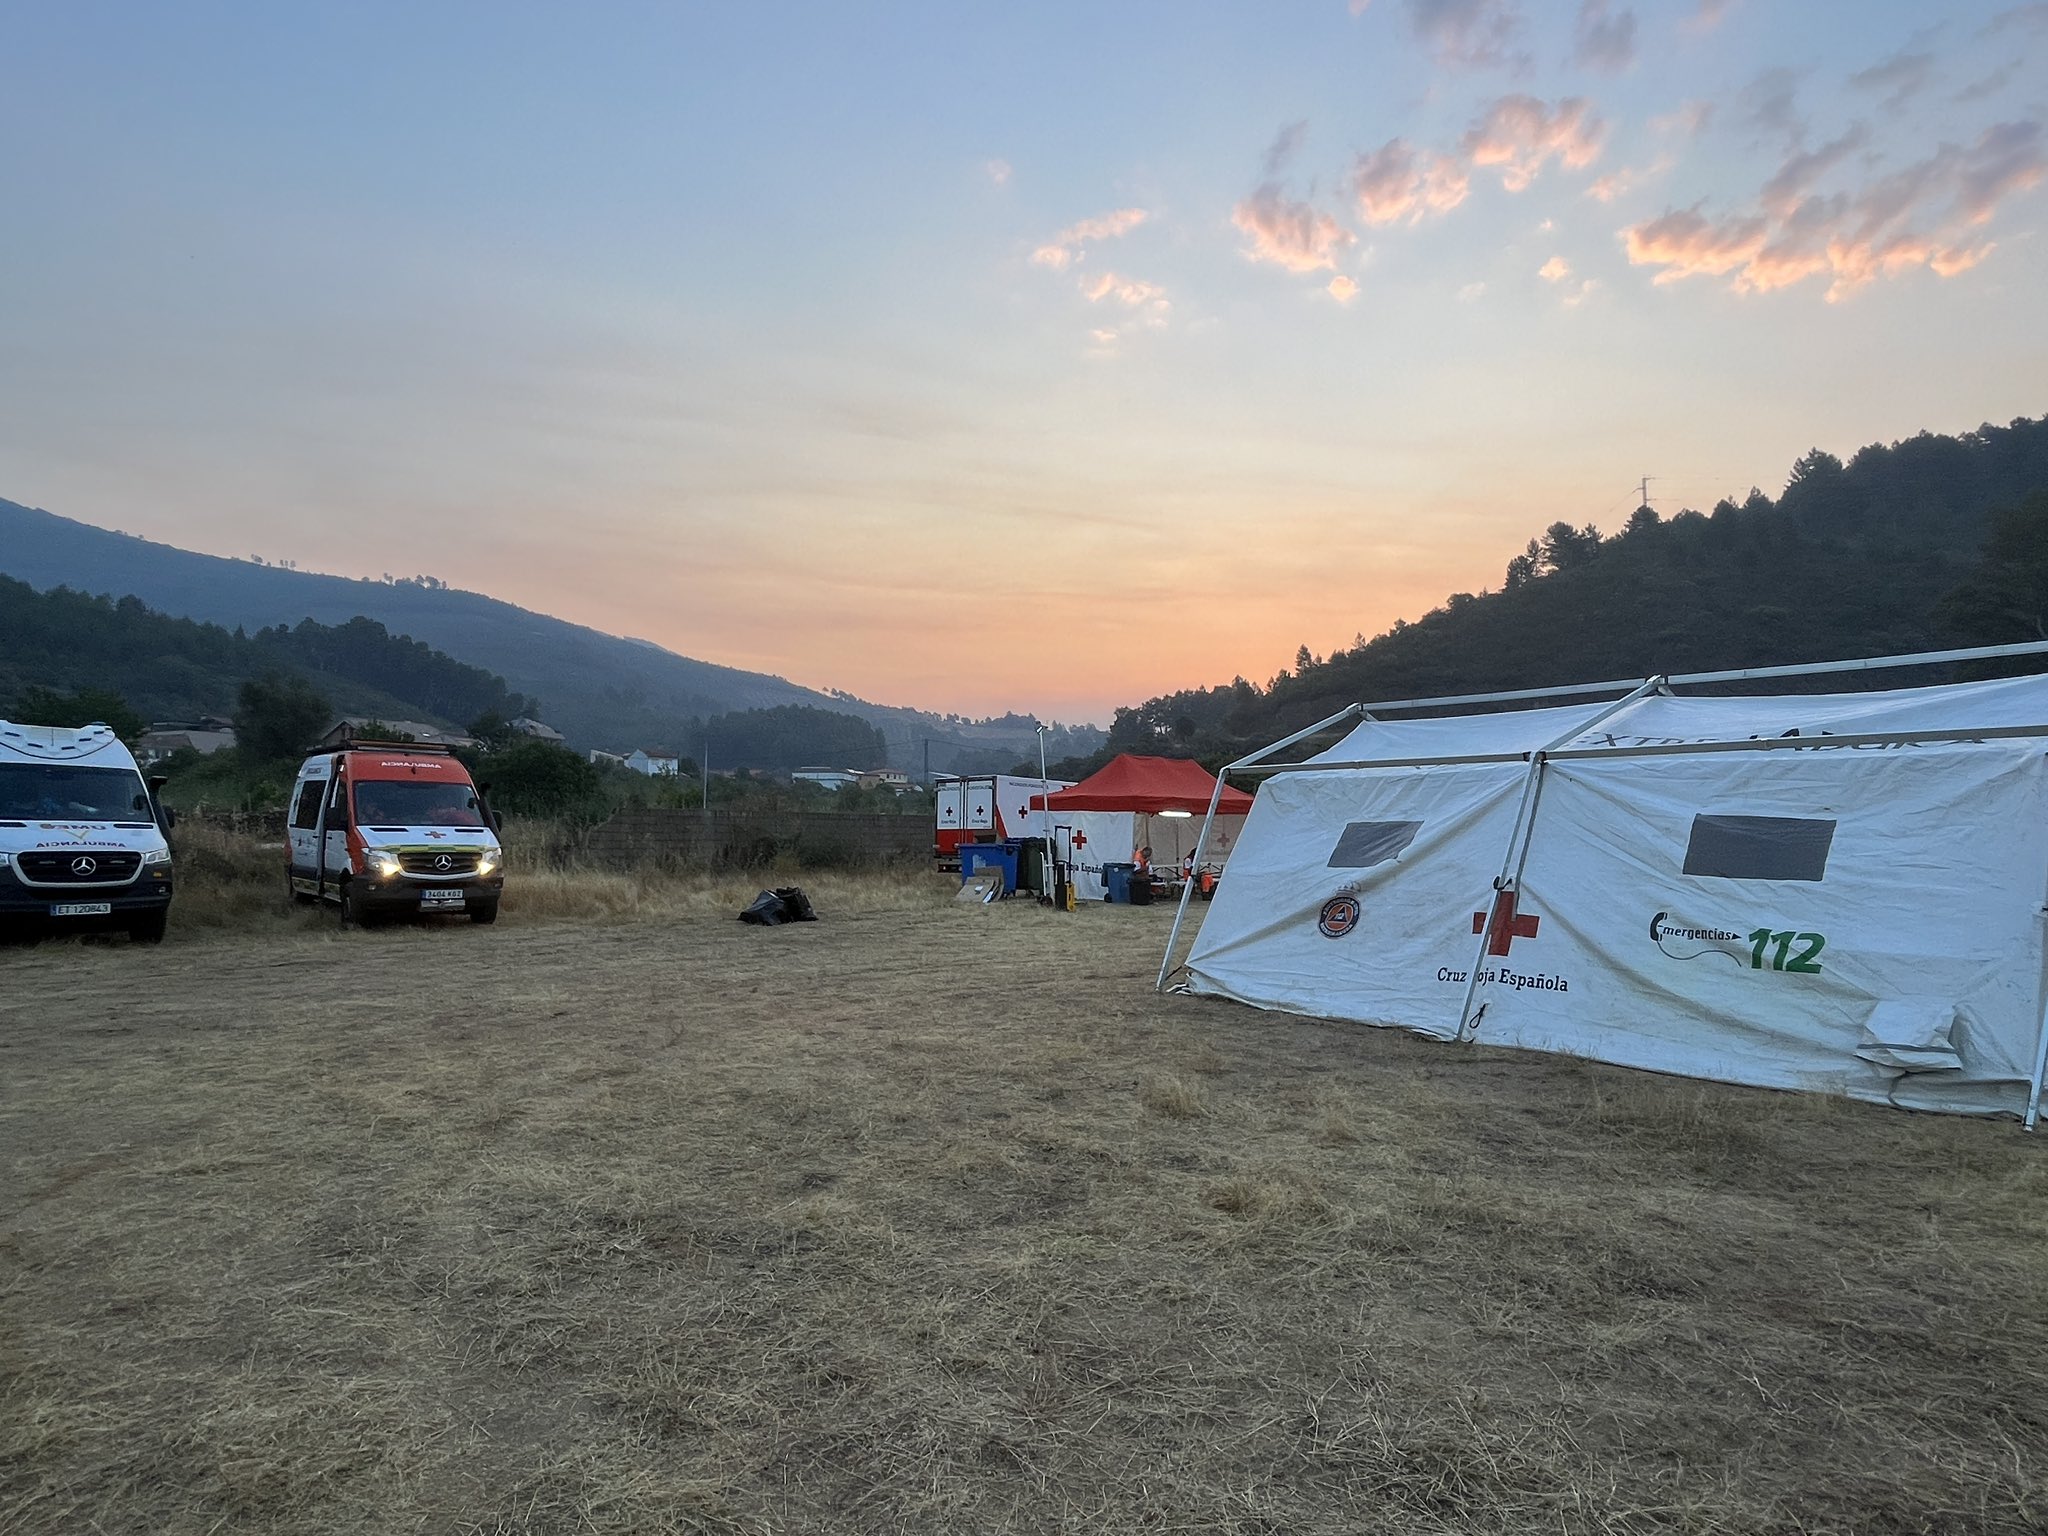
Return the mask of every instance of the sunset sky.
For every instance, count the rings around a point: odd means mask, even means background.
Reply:
[[[0,496],[180,545],[354,575],[421,573],[703,658],[924,708],[1092,719],[1157,692],[1272,672],[1500,579],[1507,558],[1556,518],[1618,527],[1644,474],[1661,511],[1780,488],[1796,455],[2048,412],[2048,4],[1788,0],[1301,0],[1128,3],[141,5],[10,6],[0,134]]]

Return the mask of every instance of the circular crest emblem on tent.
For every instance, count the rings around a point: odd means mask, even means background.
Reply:
[[[1355,897],[1346,895],[1332,898],[1322,905],[1317,927],[1324,936],[1335,939],[1348,934],[1356,927],[1361,913],[1360,904]]]

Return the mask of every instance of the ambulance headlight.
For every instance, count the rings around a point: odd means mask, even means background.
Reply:
[[[145,851],[141,861],[144,866],[169,865],[172,861],[172,854],[168,848]]]
[[[382,852],[373,852],[368,857],[369,872],[376,878],[383,879],[396,878],[401,872],[402,867],[400,859],[396,855]]]
[[[488,876],[498,868],[502,860],[502,850],[494,845],[483,849],[476,869],[479,876]]]

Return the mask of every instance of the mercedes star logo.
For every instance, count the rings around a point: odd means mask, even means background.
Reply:
[[[443,853],[437,856],[434,861],[434,867],[439,871],[447,871],[453,868],[453,861],[450,855]]]
[[[80,856],[72,861],[71,870],[74,875],[81,877],[87,877],[95,873],[97,869],[97,864],[95,859],[89,856]]]

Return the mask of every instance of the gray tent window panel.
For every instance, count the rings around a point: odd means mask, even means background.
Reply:
[[[1724,878],[1789,881],[1823,881],[1837,822],[1832,819],[1696,814],[1683,867],[1684,874]]]
[[[1421,821],[1361,821],[1347,824],[1328,861],[1329,868],[1366,868],[1394,859],[1409,847],[1423,826]]]

